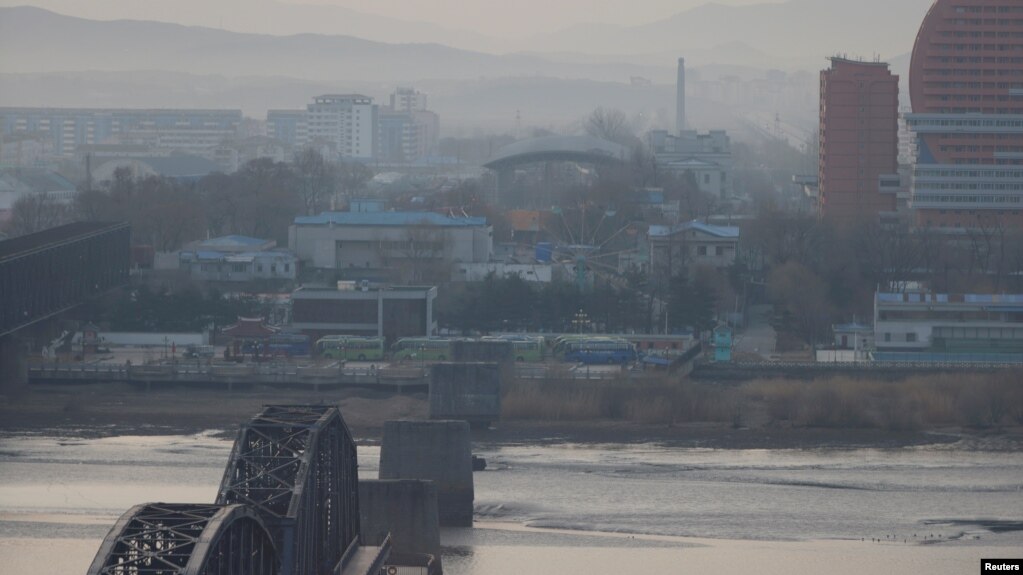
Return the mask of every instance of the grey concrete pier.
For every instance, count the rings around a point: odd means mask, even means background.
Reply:
[[[364,545],[377,545],[390,535],[392,544],[392,558],[396,564],[401,558],[429,556],[433,559],[436,571],[441,571],[439,517],[437,487],[433,482],[421,480],[360,480],[359,485],[361,534]]]
[[[414,479],[431,481],[436,485],[440,525],[445,526],[472,526],[474,494],[470,431],[468,423],[464,421],[389,421],[385,423],[381,449],[379,478],[383,480]]]
[[[504,371],[498,363],[441,363],[433,366],[431,377],[429,398],[430,418],[437,420],[465,420],[474,427],[487,428],[491,423],[500,419],[501,380]]]

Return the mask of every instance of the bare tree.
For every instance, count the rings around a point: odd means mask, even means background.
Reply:
[[[363,164],[356,162],[340,162],[337,167],[337,182],[341,192],[349,199],[361,191],[373,176],[372,170]]]
[[[21,197],[13,204],[10,218],[5,229],[9,235],[14,236],[29,234],[67,223],[71,220],[72,212],[69,206],[61,204],[43,193],[31,193]]]
[[[633,146],[638,140],[625,113],[617,109],[606,109],[602,107],[597,107],[586,120],[584,128],[587,134],[629,147]]]
[[[306,215],[313,215],[321,210],[327,201],[334,193],[337,180],[336,172],[333,166],[327,163],[323,156],[313,148],[306,148],[297,155],[293,163],[298,190]]]
[[[442,283],[450,280],[450,265],[445,259],[447,243],[443,228],[424,221],[406,228],[398,240],[381,239],[378,243],[378,255],[383,265],[392,270],[399,275],[401,280],[411,284],[418,284],[431,282]]]

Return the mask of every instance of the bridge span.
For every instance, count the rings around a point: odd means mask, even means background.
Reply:
[[[386,564],[391,546],[389,537],[376,546],[361,546],[358,475],[355,443],[337,407],[324,406],[267,406],[239,431],[214,504],[176,504],[150,503],[133,507],[120,518],[104,540],[87,575],[377,575]]]
[[[13,382],[22,384],[26,379],[22,335],[33,325],[58,315],[110,289],[128,282],[130,263],[130,226],[126,223],[77,222],[30,234],[0,241],[0,358],[0,386]]]

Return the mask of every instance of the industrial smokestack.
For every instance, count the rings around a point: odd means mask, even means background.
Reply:
[[[677,85],[677,106],[676,125],[677,131],[680,135],[686,128],[685,97],[685,62],[684,58],[678,58]]]

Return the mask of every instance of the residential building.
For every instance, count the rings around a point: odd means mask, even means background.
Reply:
[[[420,157],[419,133],[417,125],[410,114],[402,112],[395,112],[386,109],[379,112],[378,121],[378,131],[376,157],[378,161],[398,164],[411,163]]]
[[[53,155],[52,141],[45,135],[37,133],[24,133],[6,134],[0,133],[0,167],[43,167],[48,164]]]
[[[94,144],[131,144],[144,146],[153,151],[176,151],[181,153],[209,156],[214,148],[224,140],[235,136],[242,121],[241,110],[163,109],[87,109],[65,108],[22,108],[0,107],[0,131],[6,136],[14,134],[41,134],[48,139],[54,154],[59,157],[72,157],[80,146]]]
[[[306,147],[309,143],[308,120],[308,112],[304,110],[268,110],[266,125],[267,136],[279,141],[293,149],[300,149]]]
[[[398,88],[390,97],[390,106],[380,110],[378,129],[377,159],[382,162],[397,163],[414,163],[436,154],[439,140],[439,117],[434,112],[427,110],[427,95],[411,88]]]
[[[909,86],[913,112],[906,118],[917,136],[917,161],[913,176],[911,202],[919,226],[950,230],[1007,227],[1023,228],[1023,5],[1017,0],[936,0],[922,23],[912,54]]]
[[[450,276],[450,264],[489,262],[493,252],[492,227],[481,217],[450,217],[431,212],[325,212],[317,216],[297,217],[289,230],[289,245],[301,261],[314,268],[343,270],[355,274],[363,270],[382,270],[405,281],[418,282],[428,278],[446,281]]]
[[[314,340],[326,335],[340,334],[378,336],[385,337],[390,344],[402,337],[433,336],[437,331],[437,325],[433,313],[433,307],[437,294],[437,287],[415,286],[380,286],[360,288],[341,282],[337,289],[309,287],[301,287],[292,294],[292,328],[304,332]]]
[[[677,137],[663,130],[655,130],[648,133],[648,143],[654,155],[657,168],[680,175],[691,173],[701,191],[720,199],[729,199],[732,195],[732,187],[731,171],[733,163],[729,137],[725,131],[715,130],[705,134],[690,130],[681,131]]]
[[[307,106],[307,130],[309,141],[322,140],[331,144],[342,158],[363,159],[373,158],[376,150],[377,124],[378,110],[371,97],[357,94],[329,94],[316,97],[313,103]]]
[[[927,352],[965,354],[991,354],[1004,353],[1023,354],[1023,294],[1010,295],[905,293],[876,293],[874,303],[874,339],[878,351]]]
[[[427,95],[413,88],[407,87],[399,87],[390,95],[390,109],[395,112],[406,113],[410,113],[427,110]]]
[[[898,117],[899,77],[891,73],[887,63],[858,61],[833,57],[830,68],[822,71],[820,77],[819,164],[818,188],[819,192],[818,215],[823,218],[843,222],[866,220],[876,221],[896,211],[897,195],[901,182],[898,172]]]
[[[707,266],[717,268],[727,268],[735,264],[741,231],[736,227],[711,225],[696,220],[672,226],[664,226],[654,225],[649,227],[647,240],[649,244],[649,259],[651,270],[657,273],[672,276],[681,271],[701,266]]]
[[[285,249],[277,249],[276,241],[233,235],[193,243],[178,253],[179,269],[185,270],[193,279],[207,281],[244,282],[255,280],[294,280],[297,276],[298,260],[293,253]]]

